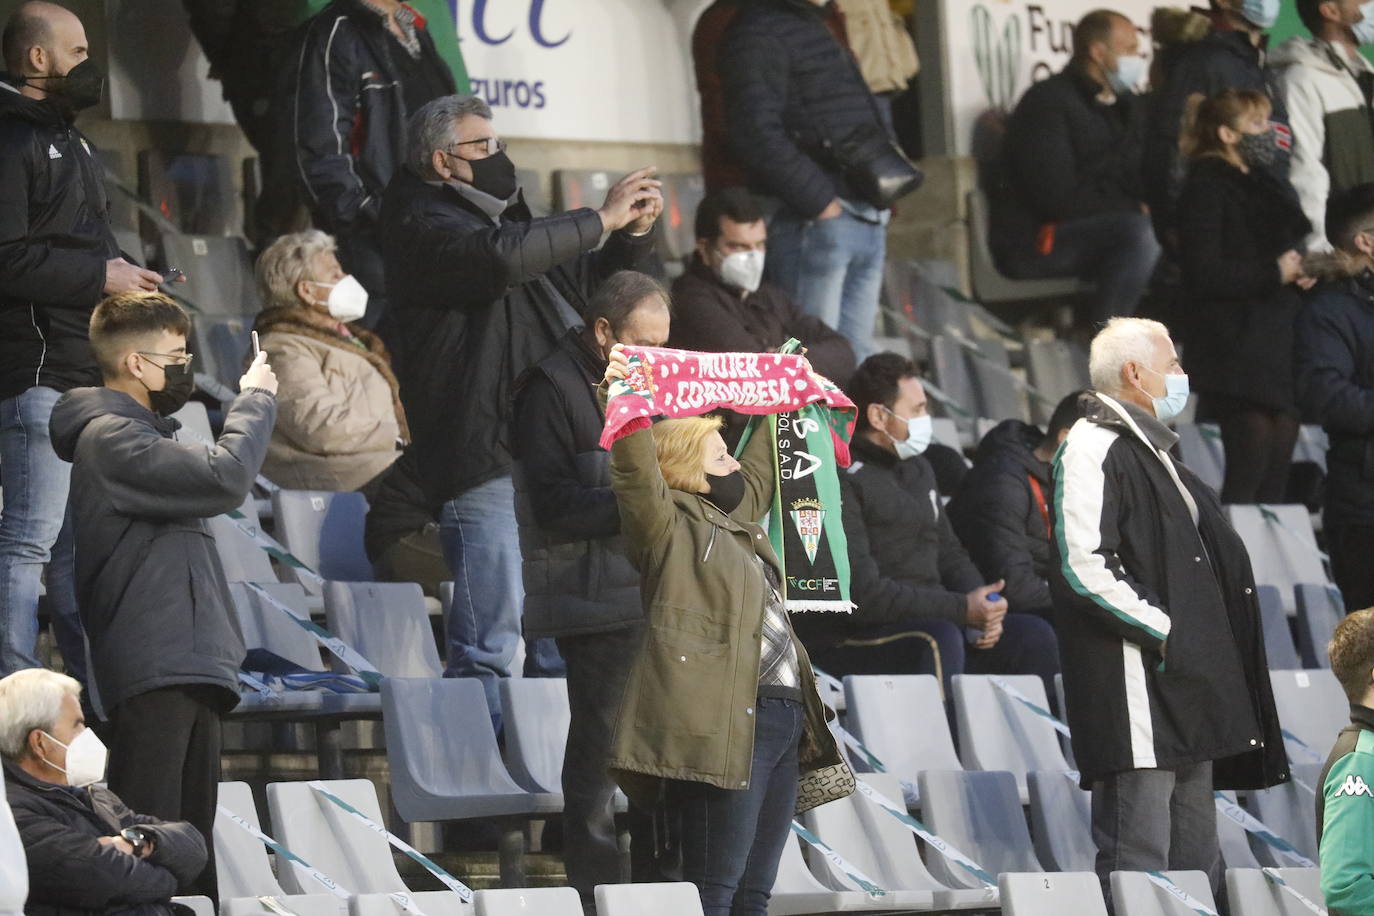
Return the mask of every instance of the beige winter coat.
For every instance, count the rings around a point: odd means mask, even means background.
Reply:
[[[260,341],[279,380],[278,415],[262,473],[285,488],[342,491],[358,490],[389,467],[400,456],[399,446],[409,435],[384,346],[373,334],[355,329],[361,347],[336,332],[337,323],[327,316],[303,309],[272,309],[257,316]]]
[[[887,0],[837,0],[843,14],[848,43],[859,64],[861,72],[871,92],[880,93],[903,90],[919,70],[919,62],[913,38],[902,19],[893,11]]]

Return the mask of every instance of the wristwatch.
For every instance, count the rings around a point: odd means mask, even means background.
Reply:
[[[152,845],[153,835],[139,827],[129,827],[121,830],[120,835],[132,848],[134,855],[141,857],[148,846]]]

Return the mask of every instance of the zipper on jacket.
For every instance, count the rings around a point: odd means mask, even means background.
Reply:
[[[714,546],[719,529],[714,526],[704,554],[702,561],[704,563],[708,561],[712,550]]]

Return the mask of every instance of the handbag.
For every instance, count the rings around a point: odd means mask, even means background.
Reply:
[[[800,779],[794,813],[799,815],[821,805],[847,797],[856,791],[856,781],[852,772],[844,762],[803,773]]]
[[[858,127],[842,138],[830,144],[830,152],[847,183],[860,198],[880,209],[887,209],[899,199],[919,188],[924,180],[924,174],[905,156],[885,130],[875,124],[865,124]]]

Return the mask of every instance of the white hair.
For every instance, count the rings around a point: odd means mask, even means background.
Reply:
[[[1128,361],[1148,366],[1154,357],[1154,344],[1157,339],[1169,340],[1168,327],[1157,321],[1141,318],[1113,317],[1091,341],[1089,360],[1090,379],[1093,390],[1110,395],[1118,392],[1122,386],[1122,369]]]
[[[51,732],[60,717],[63,699],[67,696],[79,698],[81,690],[79,682],[68,676],[45,668],[31,668],[17,671],[0,680],[0,756],[10,760],[17,760],[27,752],[28,735],[35,729]]]
[[[314,280],[314,261],[319,255],[336,252],[336,243],[333,237],[317,228],[280,236],[260,254],[256,267],[256,278],[265,308],[293,308],[303,304],[297,293],[297,287],[300,282]]]
[[[457,123],[467,116],[475,116],[491,121],[493,116],[490,106],[481,97],[473,95],[450,95],[434,99],[417,109],[409,118],[406,130],[406,162],[416,175],[426,180],[436,180],[440,178],[432,166],[432,152],[452,146],[457,140]]]

